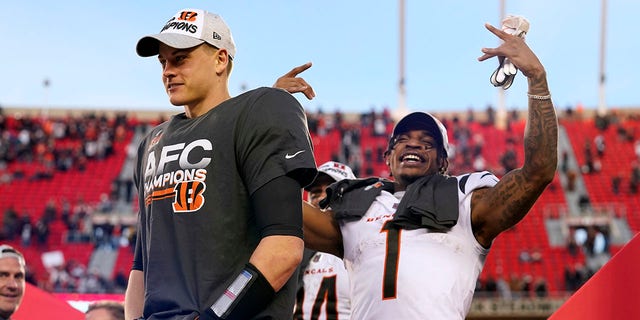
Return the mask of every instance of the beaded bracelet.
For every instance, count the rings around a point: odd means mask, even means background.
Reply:
[[[551,100],[551,94],[545,95],[535,95],[527,93],[528,97],[535,100]]]

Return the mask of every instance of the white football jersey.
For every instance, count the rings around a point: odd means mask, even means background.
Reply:
[[[412,320],[435,319],[464,319],[470,307],[477,279],[482,269],[489,250],[482,247],[473,236],[470,214],[470,201],[473,190],[483,187],[494,186],[499,179],[487,171],[458,176],[459,219],[456,225],[447,232],[438,232],[422,228],[411,230],[387,229],[387,222],[392,219],[404,192],[392,194],[383,190],[360,220],[340,223],[343,239],[345,264],[349,274],[351,286],[351,313],[353,319],[395,319]]]
[[[295,316],[305,320],[315,319],[320,320],[346,320],[350,319],[350,309],[349,278],[342,259],[327,253],[317,252],[310,260],[309,264],[304,271],[303,280],[304,297],[302,304],[302,314]]]

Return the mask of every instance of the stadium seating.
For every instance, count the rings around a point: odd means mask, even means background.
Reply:
[[[74,204],[80,200],[91,205],[98,203],[101,193],[110,194],[112,183],[119,175],[127,155],[126,149],[133,136],[133,132],[127,132],[122,139],[113,139],[113,154],[107,157],[88,161],[85,170],[72,169],[64,172],[56,170],[50,178],[35,180],[31,178],[44,166],[36,162],[30,163],[15,162],[9,163],[4,172],[13,173],[17,171],[23,171],[23,179],[14,179],[8,184],[0,184],[0,212],[4,212],[11,207],[16,211],[19,218],[28,213],[33,227],[42,216],[49,199],[54,201],[58,210],[56,219],[48,224],[49,228],[49,235],[45,244],[38,244],[34,233],[30,245],[23,245],[19,235],[7,242],[20,248],[24,253],[38,280],[44,281],[48,280],[48,273],[41,259],[41,253],[58,250],[62,251],[66,262],[75,261],[87,267],[94,245],[90,242],[69,242],[67,238],[67,227],[60,217],[60,208],[63,198]],[[57,150],[79,147],[80,139],[55,139],[55,146]]]
[[[513,274],[546,279],[550,291],[564,291],[564,279],[561,271],[564,266],[584,262],[584,255],[571,256],[565,246],[550,245],[545,222],[547,206],[566,206],[567,202],[558,174],[526,217],[511,230],[502,233],[493,245],[480,280],[502,275],[506,278]],[[125,139],[116,142],[114,154],[108,158],[88,162],[85,171],[56,172],[51,179],[32,181],[26,178],[13,181],[9,184],[0,184],[0,211],[13,206],[20,216],[23,212],[29,212],[34,223],[42,215],[47,201],[52,197],[58,204],[63,197],[73,202],[80,198],[89,203],[97,203],[101,194],[110,192],[111,184],[121,172],[126,156],[126,148],[134,133],[128,132]],[[583,176],[590,197],[593,203],[619,202],[627,208],[624,214],[633,233],[640,231],[640,215],[632,213],[632,208],[640,207],[640,197],[623,192],[615,196],[611,189],[611,176],[620,173],[625,174],[622,184],[623,188],[628,184],[628,176],[631,169],[630,163],[636,159],[631,142],[618,140],[616,129],[612,126],[602,132],[606,141],[606,154],[601,160],[602,172]],[[511,146],[515,149],[518,166],[523,162],[523,145],[522,138],[525,126],[524,119],[511,123],[509,130],[503,130],[477,122],[461,123],[474,134],[480,134],[485,142],[482,151],[488,169],[500,176],[501,170],[500,156]],[[376,136],[368,126],[360,130],[360,159],[372,159],[361,165],[362,170],[371,165],[372,175],[378,175],[387,170],[384,162],[378,160],[378,153],[386,147],[393,124],[389,124],[387,135]],[[90,243],[69,243],[65,241],[67,228],[59,219],[50,224],[51,234],[45,250],[63,250],[65,257],[88,265],[92,248]],[[579,164],[584,164],[585,160],[583,149],[585,140],[591,141],[601,131],[596,128],[592,120],[564,120],[560,123],[566,128],[573,150]],[[333,159],[341,153],[342,143],[341,130],[334,128],[323,134],[311,132],[317,164]],[[34,262],[34,268],[40,279],[46,279],[46,271],[40,261],[39,255],[44,249],[34,245],[23,248],[28,261]],[[118,248],[118,256],[113,272],[129,270],[132,259],[131,247]],[[23,170],[26,177],[32,176],[40,167],[22,163],[12,163],[7,170]],[[523,251],[540,251],[542,262],[522,262],[520,256]],[[76,147],[77,141],[67,140],[55,141],[58,148]],[[457,143],[451,123],[446,122],[449,128],[449,138],[452,145]],[[622,123],[629,130],[640,126],[638,120]],[[21,245],[17,238],[12,244]],[[363,170],[359,176],[369,175]]]

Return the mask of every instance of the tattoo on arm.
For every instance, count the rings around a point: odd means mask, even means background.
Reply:
[[[481,190],[475,191],[473,197],[473,204],[479,212],[475,214],[474,229],[477,238],[486,245],[501,232],[510,228],[522,220],[535,203],[546,187],[554,179],[557,163],[557,147],[558,127],[556,113],[551,100],[529,99],[528,117],[524,140],[524,164],[521,168],[513,170],[505,175],[496,186],[487,191]],[[529,89],[530,93],[539,95],[548,94],[547,82],[543,75],[537,79],[529,79]]]

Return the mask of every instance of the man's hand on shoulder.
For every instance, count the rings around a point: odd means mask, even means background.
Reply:
[[[315,97],[315,93],[312,87],[302,78],[297,76],[301,73],[308,69],[313,65],[310,61],[305,64],[295,67],[285,74],[277,79],[273,87],[283,89],[292,94],[296,93],[301,92],[310,100]]]

